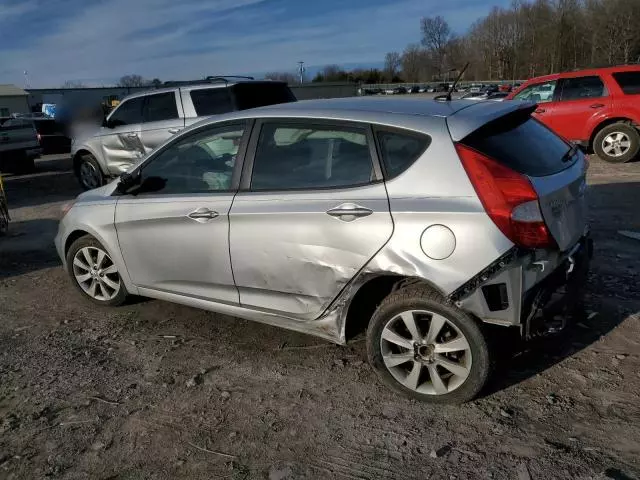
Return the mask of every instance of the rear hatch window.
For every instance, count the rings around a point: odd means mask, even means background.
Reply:
[[[571,166],[576,160],[576,155],[568,155],[571,146],[542,124],[531,117],[529,111],[525,110],[511,113],[486,124],[463,139],[462,143],[498,161],[508,167],[520,173],[535,177],[551,175],[559,172]]]
[[[289,87],[285,83],[267,82],[253,82],[249,83],[239,83],[233,86],[233,90],[238,110],[242,110],[284,103],[294,102],[296,99]]]

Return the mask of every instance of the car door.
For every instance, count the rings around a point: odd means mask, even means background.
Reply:
[[[145,152],[140,139],[141,129],[141,124],[143,120],[142,111],[144,97],[134,97],[123,102],[108,116],[100,132],[103,154],[110,174],[115,175],[119,174],[142,157]]]
[[[561,78],[558,88],[560,93],[559,99],[554,108],[551,128],[569,141],[588,141],[593,125],[598,123],[598,119],[603,118],[611,111],[612,101],[602,79],[597,75]]]
[[[230,248],[234,274],[242,306],[272,312],[295,319],[307,320],[319,317],[341,290],[368,262],[391,236],[393,228],[387,197],[369,127],[358,124],[305,120],[270,120],[256,123],[251,141],[240,190],[235,199],[230,214]]]
[[[139,186],[119,199],[116,206],[115,223],[121,250],[131,279],[140,289],[177,294],[183,296],[234,304],[239,302],[238,292],[234,284],[229,253],[229,212],[239,179],[239,170],[248,131],[246,122],[208,125],[168,144],[141,165]]]
[[[536,102],[538,106],[534,113],[534,117],[552,129],[553,117],[557,101],[558,93],[556,80],[549,80],[529,85],[513,96],[513,100],[522,100]]]
[[[145,153],[149,153],[162,144],[172,136],[184,128],[184,117],[178,91],[170,91],[145,96],[143,111],[144,122],[141,127],[141,138]]]

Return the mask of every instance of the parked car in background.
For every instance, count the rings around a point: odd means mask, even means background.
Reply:
[[[407,93],[419,93],[420,91],[420,87],[416,85],[411,87],[407,90]]]
[[[636,157],[640,150],[640,64],[578,71],[550,75],[529,80],[518,89],[510,94],[509,99],[533,101],[539,103],[535,113],[537,118],[566,139],[593,151],[602,159],[614,163],[626,162]]]
[[[0,172],[26,173],[34,170],[35,166],[35,159],[39,157],[42,151],[33,122],[17,118],[10,118],[3,121],[0,127]]]
[[[463,95],[459,98],[466,100],[488,100],[503,101],[509,94],[505,92],[492,92],[494,93],[485,92],[473,93],[469,92],[469,93]]]
[[[4,125],[9,126],[32,124],[36,131],[36,136],[42,151],[41,154],[57,154],[70,152],[71,146],[71,140],[66,130],[65,125],[51,118],[39,116],[35,117],[30,117],[22,116],[17,118],[5,121]]]
[[[527,339],[563,326],[554,316],[563,308],[576,307],[586,277],[591,249],[585,208],[586,166],[583,154],[532,118],[534,104],[361,97],[288,103],[206,119],[175,136],[115,182],[83,194],[66,208],[54,243],[72,282],[82,295],[101,305],[119,305],[131,294],[152,297],[309,333],[342,344],[355,326],[367,321],[366,346],[370,363],[384,384],[411,398],[442,403],[467,401],[477,395],[488,379],[493,354],[488,342],[500,337],[484,324],[511,330]]]
[[[248,78],[212,77],[208,83],[192,84],[142,92],[127,97],[106,117],[99,131],[87,137],[74,139],[71,150],[75,172],[82,187],[88,189],[99,187],[110,177],[119,175],[182,129],[208,116],[275,104],[296,101],[295,97],[285,82],[269,81],[257,81]]]
[[[407,93],[407,89],[403,86],[399,86],[395,88],[394,87],[393,92],[395,94],[405,94]]]

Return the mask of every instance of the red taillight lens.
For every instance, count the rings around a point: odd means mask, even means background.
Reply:
[[[39,133],[37,133],[37,139],[40,144],[41,142],[41,134]]]
[[[555,243],[550,235],[539,208],[538,196],[527,178],[474,149],[461,144],[456,144],[456,150],[469,177],[487,213],[502,233],[517,245],[529,248],[537,248],[552,247]]]

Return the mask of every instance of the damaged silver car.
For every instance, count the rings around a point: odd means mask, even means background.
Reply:
[[[518,332],[524,339],[561,329],[580,297],[592,250],[586,222],[585,193],[586,162],[582,154],[532,117],[536,105],[513,102],[429,101],[420,99],[353,98],[297,102],[231,113],[193,125],[155,150],[116,181],[80,195],[74,203],[66,206],[56,239],[56,248],[76,288],[88,298],[102,305],[121,305],[129,295],[147,296],[292,329],[344,344],[364,321],[369,361],[383,382],[396,391],[419,400],[448,403],[467,401],[478,394],[489,377],[492,352],[488,345],[498,326]]]

